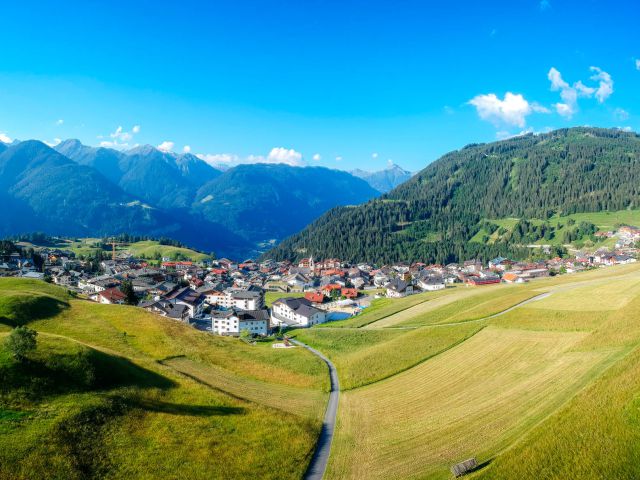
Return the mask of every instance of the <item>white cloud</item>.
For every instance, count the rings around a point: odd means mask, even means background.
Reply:
[[[640,59],[636,59],[635,61],[635,65],[637,70],[640,70]]]
[[[270,152],[267,157],[265,163],[281,163],[293,166],[303,166],[304,164],[301,153],[296,151],[293,149],[289,149],[282,147],[274,147]]]
[[[624,126],[626,127],[618,127],[616,128],[625,132],[631,132],[632,130],[633,129],[629,126]]]
[[[598,101],[602,104],[613,92],[613,81],[611,75],[597,67],[591,65],[590,70],[595,73],[590,78],[591,80],[598,81],[599,85],[595,92],[595,96]]]
[[[553,105],[556,109],[557,113],[562,116],[568,118],[572,117],[575,112],[575,106],[572,106],[568,104],[562,103],[557,103]]]
[[[335,161],[340,162],[344,159],[343,158],[342,156],[336,156],[335,159]]]
[[[610,75],[599,68],[591,66],[590,70],[595,73],[589,79],[599,82],[597,87],[590,87],[578,81],[571,85],[563,80],[561,73],[553,66],[548,73],[548,78],[551,83],[551,91],[560,91],[561,102],[554,104],[557,113],[564,117],[571,118],[578,110],[578,97],[589,98],[594,97],[601,103],[605,101],[613,92],[613,81]]]
[[[318,153],[317,153],[313,155],[312,160],[316,162],[320,161],[321,159],[321,155]]]
[[[377,159],[379,155],[377,152],[373,152],[375,153],[372,153],[371,157],[373,158],[371,159]]]
[[[55,121],[55,125],[58,126],[60,126],[64,124],[64,120],[63,119],[59,119]]]
[[[54,138],[52,142],[49,142],[45,141],[44,143],[50,147],[54,147],[61,143],[61,139],[59,138]]]
[[[293,149],[289,149],[282,147],[273,147],[268,155],[249,155],[243,158],[236,154],[231,153],[213,154],[204,154],[200,153],[195,156],[212,165],[227,165],[250,164],[258,163],[279,164],[286,164],[292,166],[305,166],[306,164],[301,153]],[[313,157],[317,162],[316,157],[320,159],[319,153]]]
[[[535,103],[530,103],[520,94],[515,94],[511,92],[507,92],[503,99],[498,98],[494,93],[489,94],[479,95],[467,102],[475,107],[480,118],[491,122],[497,126],[502,124],[517,126],[521,128],[525,126],[527,116],[534,112],[549,112],[546,108]]]
[[[394,163],[392,159],[388,159],[387,161],[387,165],[390,167],[394,165]]]
[[[100,141],[100,146],[102,147],[120,149],[127,149],[131,147],[129,143],[133,138],[135,134],[139,133],[140,129],[140,125],[135,125],[130,132],[124,131],[123,126],[118,126],[116,130],[108,135],[113,140],[105,141]],[[99,134],[98,139],[105,137]]]
[[[191,147],[189,145],[185,145],[183,148],[183,152],[186,153],[190,153],[191,151]]]
[[[623,121],[627,120],[629,116],[628,112],[621,108],[616,108],[613,113],[615,119],[618,120]]]
[[[213,166],[224,164],[233,164],[240,163],[240,159],[237,155],[233,154],[225,153],[220,154],[197,154],[196,156],[200,159],[204,161]]]
[[[2,132],[0,132],[0,142],[6,143],[10,143],[13,141],[6,133]]]
[[[165,152],[170,152],[173,150],[174,146],[174,142],[165,140],[160,144],[157,147],[158,150]]]

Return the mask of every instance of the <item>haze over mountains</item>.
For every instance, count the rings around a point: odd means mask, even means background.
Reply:
[[[260,164],[240,165],[222,172],[192,154],[174,154],[146,145],[124,152],[108,148],[87,146],[76,140],[67,140],[52,148],[35,139],[9,145],[0,143],[0,199],[6,207],[6,219],[0,227],[0,234],[9,235],[40,230],[51,234],[81,236],[109,235],[127,233],[173,237],[197,248],[239,258],[255,255],[257,245],[266,242],[274,243],[298,231],[333,206],[358,204],[378,196],[380,192],[363,180],[345,172],[319,167],[297,167]]]

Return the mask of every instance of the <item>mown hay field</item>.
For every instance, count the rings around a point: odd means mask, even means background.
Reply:
[[[584,333],[537,332],[489,327],[463,343],[418,366],[384,381],[342,394],[339,422],[329,478],[418,478],[438,474],[442,478],[448,478],[448,467],[473,455],[483,462],[552,412],[604,368],[614,352],[572,352],[570,348],[584,337]]]

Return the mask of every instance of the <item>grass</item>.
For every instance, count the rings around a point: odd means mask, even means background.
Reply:
[[[209,255],[187,248],[163,245],[156,241],[140,241],[123,246],[122,249],[131,253],[136,256],[152,259],[159,257],[166,257],[174,260],[178,258],[185,258],[196,262],[211,259]]]
[[[396,299],[380,299],[358,317],[309,329],[292,331],[292,335],[326,353],[336,365],[343,389],[327,478],[450,478],[450,465],[474,456],[485,466],[470,478],[636,478],[640,473],[640,401],[640,265],[628,265],[533,281],[529,284],[474,288],[459,288]],[[131,307],[99,305],[67,297],[63,290],[39,282],[0,278],[1,344],[10,324],[25,323],[39,331],[39,345],[26,366],[17,364],[0,346],[0,478],[174,477],[207,478],[270,478],[301,478],[320,429],[328,387],[326,366],[303,348],[273,349],[268,341],[251,347],[240,340],[209,335]],[[58,306],[33,316],[41,296]],[[552,295],[491,317],[545,291]]]
[[[265,292],[265,305],[270,308],[274,301],[279,300],[277,299],[288,297],[292,297],[297,298],[304,297],[305,294],[301,292],[293,292],[289,293],[277,292]]]
[[[398,299],[388,298],[384,298],[374,299],[369,307],[365,309],[362,313],[354,317],[345,320],[330,322],[323,326],[334,328],[340,328],[344,327],[351,328],[359,328],[372,323],[396,313],[445,294],[445,291],[448,295],[449,290],[438,292],[429,292],[413,295]]]
[[[322,351],[333,361],[338,371],[341,389],[348,390],[373,383],[395,375],[416,365],[462,342],[482,329],[484,324],[474,324],[410,330],[388,329],[381,330],[357,329],[314,329],[295,332],[296,338]]]
[[[327,387],[326,366],[304,349],[273,349],[268,342],[252,346],[235,339],[217,337],[197,331],[188,326],[130,307],[102,305],[66,298],[64,291],[41,282],[22,283],[15,279],[0,279],[1,298],[22,296],[64,299],[64,309],[47,311],[26,323],[38,331],[38,348],[25,364],[18,363],[1,347],[6,330],[0,334],[0,478],[168,478],[255,478],[257,471],[261,478],[301,478],[310,457],[320,428]]]
[[[567,397],[575,393],[605,365],[610,354],[599,352],[569,352],[570,348],[583,338],[584,333],[537,332],[487,328],[465,342],[418,366],[384,381],[343,394],[334,453],[331,459],[329,478],[422,478],[433,475],[439,478],[449,478],[448,467],[473,455],[481,461],[491,458],[492,453],[514,441],[529,428],[559,407]]]
[[[573,425],[560,443],[545,431],[548,422],[562,422],[560,413],[625,361],[640,341],[640,267],[624,266],[534,281],[528,284],[469,290],[461,288],[454,294],[408,306],[391,301],[382,306],[388,314],[362,328],[318,328],[300,332],[297,337],[327,353],[336,365],[344,388],[328,478],[450,478],[449,466],[470,457],[492,464],[488,470],[474,474],[494,478],[635,478],[622,475],[636,470],[628,441],[639,416],[637,402],[624,408],[635,408],[633,421],[622,428],[625,418],[617,419],[622,436],[613,442],[619,450],[613,465],[598,470],[596,461],[588,461],[584,477],[569,475],[571,462],[582,456],[574,450],[571,434],[591,438],[589,423],[583,420],[577,430]],[[586,406],[573,415],[590,418],[604,432],[594,448],[599,450],[599,462],[606,463],[607,422],[600,422]],[[500,312],[543,292],[551,292],[550,296],[482,321],[468,322]],[[560,467],[545,469],[545,455],[552,457],[567,454]],[[521,448],[538,449],[530,456],[509,453]],[[540,445],[525,446],[536,434],[544,438]],[[640,385],[636,382],[634,397],[628,392],[627,399],[640,397]],[[593,393],[590,401],[606,407]],[[620,416],[612,407],[606,415]]]
[[[547,220],[550,225],[556,227],[556,233],[554,238],[550,240],[541,240],[535,243],[542,244],[561,245],[563,236],[566,230],[575,228],[572,226],[568,226],[566,222],[570,219],[574,220],[576,225],[583,221],[591,223],[597,226],[599,231],[614,231],[616,225],[624,224],[637,226],[640,225],[640,210],[622,210],[609,212],[605,211],[601,212],[591,212],[579,213],[563,216],[554,216]],[[486,219],[491,222],[509,231],[516,225],[519,219],[515,218],[504,218],[502,219]],[[490,235],[485,229],[480,229],[469,241],[481,243],[484,236],[488,236],[491,242],[499,238],[497,231]],[[593,249],[603,246],[611,247],[615,245],[615,239],[609,239],[603,242],[594,244]],[[541,224],[545,221],[541,219],[530,219],[531,223],[537,225]]]

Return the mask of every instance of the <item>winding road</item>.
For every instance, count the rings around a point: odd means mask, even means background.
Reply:
[[[337,371],[334,365],[325,355],[311,347],[292,338],[290,342],[307,349],[326,363],[329,369],[331,388],[327,407],[323,421],[322,429],[312,458],[308,468],[304,476],[305,480],[322,480],[325,473],[330,453],[335,427],[339,397],[339,385]]]

